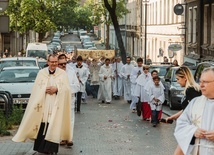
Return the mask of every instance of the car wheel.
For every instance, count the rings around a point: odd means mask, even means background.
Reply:
[[[169,100],[169,106],[171,110],[175,110],[175,106],[173,104],[171,94],[169,92],[169,98],[168,96]]]

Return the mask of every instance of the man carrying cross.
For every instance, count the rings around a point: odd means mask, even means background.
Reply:
[[[34,146],[34,150],[41,153],[56,154],[58,151],[59,144],[61,140],[72,141],[71,128],[71,94],[68,77],[65,71],[59,68],[57,68],[58,64],[58,59],[56,55],[49,55],[48,59],[48,63],[49,67],[43,68],[38,74],[35,81],[28,104],[26,110],[19,128],[17,133],[12,140],[16,142],[23,142],[29,139],[35,140]]]

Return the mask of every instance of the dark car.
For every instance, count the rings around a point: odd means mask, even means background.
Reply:
[[[179,69],[179,65],[178,67],[172,67],[174,66],[170,67],[169,67],[167,72],[163,79],[162,78],[162,82],[165,88],[164,93],[165,91],[165,98],[167,103],[172,110],[175,109],[181,109],[181,99],[183,98],[184,94],[184,88],[180,86],[181,85],[177,83],[176,75],[175,74],[178,69]],[[192,74],[194,75],[196,68],[195,66],[188,66]]]
[[[184,88],[181,87],[179,83],[178,85],[176,78],[175,73],[179,67],[172,67],[168,68],[168,70],[166,74],[162,80],[162,82],[165,88],[164,92],[165,94],[165,98],[167,102],[168,106],[169,104],[170,109],[180,109],[181,107],[181,100],[184,94],[183,95]]]
[[[210,61],[206,61],[208,62],[202,62],[198,64],[194,75],[194,78],[197,83],[199,83],[201,74],[204,69],[210,67],[214,67],[214,62]]]

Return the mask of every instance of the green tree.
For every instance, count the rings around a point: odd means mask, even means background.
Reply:
[[[92,15],[93,23],[94,25],[98,25],[104,23],[106,26],[106,45],[105,43],[106,49],[109,49],[109,35],[110,25],[113,24],[111,17],[111,15],[109,15],[109,12],[105,5],[104,1],[102,1],[98,3],[96,3],[92,1],[88,1],[88,5],[93,11],[93,17]],[[115,2],[117,7],[115,11],[117,18],[120,19],[124,17],[129,11],[125,6],[125,2],[124,0],[120,0]]]
[[[76,17],[75,20],[74,26],[77,28],[88,29],[88,30],[92,28],[92,22],[91,18],[92,14],[92,10],[86,5],[82,5],[84,6],[79,6],[75,8]]]
[[[16,31],[18,31],[22,33],[26,33],[30,30],[34,30],[35,32],[39,33],[39,42],[41,42],[46,32],[53,29],[56,30],[57,26],[68,26],[72,19],[72,13],[74,13],[74,9],[76,6],[76,1],[74,0],[10,0],[9,6],[6,12],[10,17],[10,24],[11,30]]]

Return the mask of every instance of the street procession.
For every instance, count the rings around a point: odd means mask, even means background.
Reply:
[[[53,1],[3,0],[0,4],[0,155],[137,155],[214,155],[214,60],[214,0],[144,0],[140,1],[92,0],[57,0]]]

